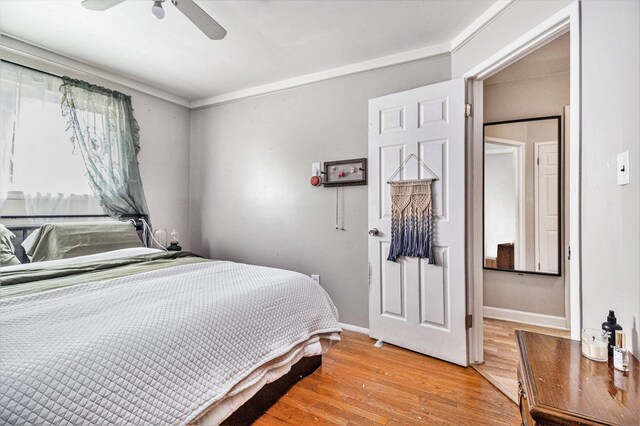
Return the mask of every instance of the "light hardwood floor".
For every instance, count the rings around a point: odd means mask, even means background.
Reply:
[[[497,320],[485,318],[483,322],[484,326],[484,364],[473,366],[476,370],[512,400],[517,403],[517,377],[518,355],[515,333],[517,329],[566,338],[570,338],[570,331]]]
[[[517,407],[506,397],[472,368],[464,368],[387,344],[380,348],[373,347],[375,340],[361,334],[345,331],[342,335],[342,341],[331,349],[323,358],[323,366],[310,376],[300,381],[254,424],[262,426],[291,424],[390,425],[448,424],[457,425],[520,425],[520,419]]]

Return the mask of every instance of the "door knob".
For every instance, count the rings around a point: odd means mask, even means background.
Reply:
[[[374,236],[378,236],[379,232],[377,228],[372,228],[372,229],[368,231],[369,235]]]

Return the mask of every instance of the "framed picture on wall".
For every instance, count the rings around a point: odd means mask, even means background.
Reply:
[[[366,158],[356,159],[325,162],[323,174],[324,176],[324,187],[344,186],[367,185],[367,162]]]

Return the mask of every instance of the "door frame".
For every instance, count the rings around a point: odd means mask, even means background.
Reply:
[[[526,191],[524,174],[526,166],[525,161],[525,155],[526,143],[518,141],[490,137],[484,137],[483,144],[486,142],[503,145],[512,148],[515,158],[516,173],[517,177],[516,180],[517,216],[517,225],[516,230],[517,238],[515,242],[518,248],[515,254],[517,262],[514,266],[516,270],[524,270],[523,262],[525,262],[526,256],[526,240],[525,217],[525,197]],[[487,153],[485,150],[484,155],[497,153],[495,152]],[[483,171],[483,180],[484,178],[484,169]]]
[[[467,100],[474,105],[472,118],[467,125],[468,136],[467,161],[468,172],[467,187],[467,223],[468,229],[467,244],[468,310],[473,316],[472,326],[469,330],[469,359],[471,363],[483,363],[483,249],[482,228],[483,224],[482,197],[483,151],[482,147],[483,131],[483,81],[543,45],[570,31],[570,132],[569,189],[565,188],[564,197],[569,197],[570,210],[569,215],[569,244],[571,248],[569,286],[569,297],[565,304],[569,310],[565,313],[572,340],[580,340],[580,332],[582,319],[581,308],[581,111],[581,32],[580,1],[575,1],[548,18],[462,75],[467,80]]]

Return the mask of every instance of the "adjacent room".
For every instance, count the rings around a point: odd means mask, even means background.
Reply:
[[[108,424],[209,425],[404,424],[499,425],[640,424],[640,41],[640,0],[0,0],[0,423],[9,425]]]
[[[569,210],[570,201],[569,182],[570,33],[568,32],[537,49],[483,81],[484,144],[484,310],[484,362],[473,367],[516,402],[518,354],[514,330],[522,329],[564,337],[570,337],[570,313]],[[563,238],[559,239],[561,229]]]

